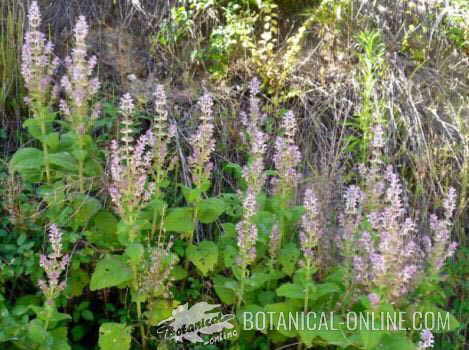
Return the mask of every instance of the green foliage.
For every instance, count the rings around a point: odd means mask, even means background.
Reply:
[[[208,272],[214,269],[218,261],[218,249],[217,245],[213,242],[209,241],[203,241],[196,245],[188,245],[186,253],[187,259],[193,263],[201,272],[203,276],[206,276]]]
[[[457,298],[467,270],[463,264],[469,259],[463,256],[450,266],[443,287],[436,276],[423,276],[415,292],[391,305],[385,299],[375,306],[360,292],[347,261],[342,261],[333,254],[322,261],[322,251],[314,251],[314,264],[306,264],[300,240],[301,222],[305,209],[292,198],[261,192],[257,199],[257,210],[250,223],[256,229],[255,258],[246,265],[241,259],[237,225],[244,215],[243,198],[236,190],[246,191],[248,185],[243,178],[243,163],[215,164],[223,170],[223,177],[191,186],[171,166],[166,169],[171,176],[158,185],[150,200],[130,213],[117,210],[108,195],[108,142],[115,134],[119,111],[112,102],[104,101],[103,116],[83,134],[78,134],[53,104],[31,106],[31,117],[23,123],[31,139],[13,154],[8,163],[10,183],[2,193],[2,217],[0,224],[0,347],[5,349],[62,350],[99,349],[103,350],[162,349],[173,346],[153,336],[153,330],[161,321],[170,318],[177,307],[202,301],[222,304],[223,312],[233,312],[241,324],[247,312],[273,312],[272,327],[280,326],[282,319],[291,313],[317,311],[333,314],[325,321],[335,329],[296,330],[290,329],[251,331],[240,330],[240,338],[225,344],[231,349],[269,349],[300,343],[300,347],[367,350],[388,349],[416,349],[419,333],[414,331],[374,331],[345,329],[343,315],[346,311],[367,312],[390,311],[427,312],[446,318],[445,307],[450,299],[449,329],[436,333],[443,349],[454,340],[463,343],[468,303]],[[178,50],[187,50],[192,63],[206,66],[214,79],[231,77],[234,62],[263,79],[262,89],[276,110],[268,114],[270,131],[274,135],[276,123],[271,117],[280,109],[280,105],[300,93],[290,85],[292,75],[298,67],[305,37],[324,25],[339,29],[340,17],[350,10],[350,1],[317,1],[305,19],[297,19],[288,36],[282,30],[283,12],[299,5],[286,1],[239,1],[192,0],[177,2],[155,36],[155,43],[176,55]],[[357,114],[345,124],[353,134],[347,139],[347,150],[354,167],[354,160],[368,161],[373,126],[387,124],[379,85],[387,71],[385,38],[376,30],[367,30],[355,37],[361,98]],[[43,227],[53,221],[64,229],[61,249],[70,254],[71,262],[66,271],[67,286],[61,295],[44,303],[37,287],[38,281],[45,278],[38,257],[46,252]],[[413,48],[411,41],[419,38],[417,29],[410,27],[401,50],[419,62],[427,53]],[[446,35],[461,48],[468,47],[464,27],[448,26]],[[280,230],[278,250],[272,249],[274,227]],[[0,73],[5,75],[5,57],[0,56]],[[322,214],[333,217],[331,232],[338,218],[337,212]],[[7,77],[4,82],[0,103],[11,80]],[[368,222],[362,222],[358,227],[373,231]],[[0,35],[0,50],[5,47],[5,37]],[[268,177],[275,178],[277,173],[269,168]],[[145,115],[145,122],[154,120],[154,115]],[[225,119],[221,117],[216,120],[224,128]],[[167,117],[180,121],[177,113]],[[17,55],[11,46],[7,55]],[[148,178],[157,179],[154,173],[148,173]],[[353,177],[353,172],[345,172],[345,177]]]
[[[131,342],[131,328],[127,326],[121,324],[115,323],[103,323],[100,328],[99,333],[99,344],[100,350],[129,350]]]
[[[102,260],[97,263],[96,268],[91,278],[90,285],[90,290],[94,291],[95,290],[117,286],[121,285],[131,280],[133,276],[132,271],[130,267],[121,256],[109,255]]]

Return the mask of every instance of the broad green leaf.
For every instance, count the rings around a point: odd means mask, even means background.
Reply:
[[[238,288],[238,282],[226,277],[218,275],[213,278],[215,292],[223,303],[223,304],[230,305],[235,303],[237,299],[236,291]]]
[[[296,267],[298,260],[300,256],[300,252],[294,243],[288,243],[285,247],[280,250],[278,258],[279,263],[282,267],[282,271],[288,275],[292,275],[296,271]]]
[[[84,174],[87,176],[99,176],[103,174],[103,169],[101,163],[96,159],[92,158],[88,158],[85,162],[84,167]]]
[[[170,210],[168,214],[165,218],[164,227],[167,232],[174,232],[186,234],[190,234],[194,231],[193,208],[175,208]]]
[[[44,344],[47,340],[48,336],[48,334],[41,321],[37,319],[36,319],[34,320],[33,320],[28,324],[27,331],[28,338],[35,344],[40,345]]]
[[[50,331],[50,335],[52,342],[52,344],[48,345],[47,348],[49,350],[70,350],[71,348],[69,344],[68,345],[67,332],[67,328],[65,327],[60,327]]]
[[[59,133],[55,132],[54,132],[47,134],[43,139],[43,143],[44,143],[49,147],[49,151],[55,152],[58,148],[60,143],[59,137]]]
[[[11,171],[17,171],[21,176],[27,180],[33,181],[37,181],[40,179],[42,172],[42,168],[44,164],[44,160],[43,153],[41,150],[34,148],[22,148],[15,153],[11,159],[9,164]]]
[[[182,280],[188,277],[188,273],[182,266],[178,265],[177,265],[175,266],[174,266],[171,272],[171,277],[176,281]]]
[[[30,118],[32,119],[27,119],[23,124],[27,129],[30,135],[34,137],[35,139],[40,140],[42,139],[43,135],[41,129],[41,121],[35,118]]]
[[[289,337],[295,337],[297,334],[297,330],[293,329],[290,329],[289,324],[289,315],[294,315],[299,309],[292,304],[287,302],[280,303],[268,304],[264,307],[266,312],[273,312],[273,316],[272,319],[274,328],[278,330],[282,335]]]
[[[336,345],[344,348],[354,343],[348,338],[343,326],[345,322],[340,317],[326,313],[320,312],[312,313],[308,313],[309,321],[305,323],[308,326],[299,330],[300,339],[307,345],[310,346],[314,338],[319,337],[331,345]]]
[[[323,283],[321,284],[317,284],[316,287],[316,295],[318,298],[324,296],[336,293],[338,293],[342,290],[336,284],[332,283]]]
[[[292,299],[304,299],[305,297],[305,287],[302,286],[297,284],[290,283],[286,283],[282,285],[276,290],[277,295]]]
[[[259,303],[263,306],[264,306],[267,304],[271,304],[275,302],[276,298],[276,294],[274,291],[266,290],[267,291],[262,291],[257,295],[257,299]]]
[[[225,193],[220,196],[223,201],[224,201],[225,211],[226,214],[234,218],[239,218],[241,217],[243,212],[242,203],[238,195],[233,193]]]
[[[92,217],[98,213],[102,206],[99,200],[90,196],[82,194],[77,194],[71,203],[71,207],[73,208],[74,212],[71,218],[70,218],[72,222],[74,227],[78,227],[85,226]]]
[[[99,333],[99,344],[100,350],[129,350],[131,343],[131,327],[124,324],[114,323],[104,323],[100,326]]]
[[[421,328],[432,328],[431,331],[435,333],[442,333],[457,330],[460,326],[459,321],[450,313],[432,304],[427,302],[417,308],[417,314],[411,315],[415,320],[417,325],[421,326]]]
[[[241,308],[237,315],[238,322],[243,330],[254,330],[265,331],[268,327],[268,320],[267,322],[268,317],[265,317],[265,323],[263,317],[261,322],[256,322],[256,314],[261,314],[265,315],[265,311],[263,307],[255,304],[250,304]]]
[[[382,337],[380,344],[375,348],[382,350],[416,350],[416,346],[404,335],[396,333],[394,334],[387,334]]]
[[[172,311],[178,306],[179,302],[177,301],[173,301],[161,299],[157,299],[157,300],[153,302],[148,305],[148,311],[144,314],[147,320],[148,324],[152,326],[156,326],[160,322],[172,316]]]
[[[184,186],[182,188],[182,192],[185,199],[189,204],[197,203],[200,199],[202,195],[202,190],[198,188],[191,188]]]
[[[113,287],[129,281],[131,280],[133,276],[132,271],[130,267],[124,260],[121,256],[113,255],[109,255],[111,256],[106,256],[103,260],[99,261],[93,274],[91,278],[90,289],[92,291],[105,288]]]
[[[68,276],[67,285],[65,292],[70,297],[74,297],[82,295],[83,290],[89,283],[90,279],[88,274],[85,270],[79,269],[70,271]]]
[[[207,224],[211,223],[217,220],[219,216],[223,214],[225,207],[223,200],[215,198],[209,198],[203,200],[198,203],[196,207],[197,211],[197,216],[198,220],[202,223]]]
[[[142,260],[144,256],[144,248],[142,244],[140,243],[132,243],[126,248],[125,253],[125,254],[129,259],[129,261],[132,266],[136,266],[139,265]]]
[[[105,210],[101,210],[91,219],[92,225],[90,231],[86,231],[84,234],[91,243],[95,244],[100,247],[110,248],[119,245],[117,235],[117,227],[118,221],[116,217],[110,212]]]
[[[78,167],[77,161],[73,158],[71,154],[67,152],[61,152],[57,153],[49,154],[49,160],[51,164],[56,166],[66,171],[76,171]]]
[[[214,242],[210,241],[203,241],[196,245],[189,245],[186,251],[186,255],[189,261],[190,261],[201,271],[204,276],[206,276],[208,272],[213,270],[216,265],[218,261],[218,248]]]
[[[72,155],[79,161],[84,161],[86,158],[88,154],[88,152],[86,150],[82,149],[75,149],[72,151]]]
[[[246,291],[253,291],[262,288],[265,284],[267,282],[271,280],[273,276],[271,274],[257,271],[253,273],[252,274],[249,279],[247,279],[245,283],[246,287]]]
[[[360,338],[366,350],[367,349],[374,349],[380,342],[385,333],[385,331],[375,330],[370,329],[370,330],[365,329],[361,329],[360,332]]]
[[[223,260],[225,267],[231,268],[236,262],[236,258],[238,254],[238,253],[237,249],[233,246],[231,245],[227,245],[223,247]]]

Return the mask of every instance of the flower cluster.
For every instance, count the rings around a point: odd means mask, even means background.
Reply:
[[[352,242],[352,249],[348,252],[344,250],[344,256],[351,256],[355,281],[369,290],[380,288],[384,290],[388,299],[394,300],[406,294],[413,288],[424,272],[428,261],[432,273],[437,273],[446,259],[452,255],[456,248],[456,243],[450,243],[451,220],[455,206],[456,194],[454,189],[450,189],[444,202],[445,214],[444,219],[438,219],[436,215],[430,215],[430,226],[432,233],[432,238],[426,235],[423,239],[423,250],[418,235],[417,225],[409,215],[402,199],[403,191],[401,182],[391,166],[387,166],[383,178],[383,194],[374,199],[379,201],[377,206],[365,206],[367,196],[369,189],[364,193],[356,186],[350,186],[347,191],[345,209],[340,221],[344,235],[343,239],[347,242]],[[361,224],[366,221],[372,230],[361,230]]]
[[[251,83],[250,114],[250,121],[245,115],[243,118],[250,144],[250,155],[248,163],[243,170],[243,177],[247,183],[248,187],[244,195],[243,206],[244,211],[242,221],[237,224],[238,241],[238,245],[240,252],[240,258],[243,264],[247,265],[251,263],[255,260],[256,252],[255,247],[257,239],[257,228],[253,220],[253,218],[257,211],[257,197],[263,187],[265,182],[264,163],[264,156],[266,149],[267,136],[259,129],[262,122],[259,111],[259,102],[256,95],[259,91],[259,82],[255,78]]]
[[[67,96],[67,100],[61,100],[60,105],[62,113],[70,119],[73,129],[80,134],[85,134],[88,130],[91,124],[89,118],[89,114],[91,99],[98,92],[100,85],[98,78],[92,78],[93,72],[97,62],[96,55],[87,59],[87,49],[86,38],[89,30],[88,25],[84,16],[80,16],[75,26],[74,30],[75,46],[72,51],[72,55],[65,58],[66,73],[61,80],[61,84],[64,89]],[[91,116],[97,117],[96,109],[93,109],[94,113],[91,113]]]
[[[386,170],[385,177],[385,189],[382,208],[371,212],[366,216],[374,233],[363,231],[357,242],[359,254],[353,258],[353,264],[357,281],[370,287],[388,286],[390,293],[389,298],[396,298],[405,294],[409,289],[422,265],[422,253],[416,242],[416,227],[414,221],[408,216],[401,199],[403,190],[399,178],[390,165]]]
[[[155,140],[153,148],[153,164],[156,174],[155,182],[156,184],[156,191],[158,191],[162,183],[167,177],[167,173],[173,167],[173,161],[168,167],[168,146],[171,139],[175,136],[177,131],[175,125],[168,126],[168,121],[166,105],[167,101],[166,94],[163,85],[158,85],[154,94],[155,100],[155,109],[156,115],[153,130],[155,136]]]
[[[277,224],[272,227],[271,233],[270,231],[269,248],[269,254],[272,259],[276,258],[278,253],[281,246],[281,239],[280,230],[278,224]]]
[[[173,244],[171,239],[166,245],[160,244],[154,248],[151,254],[149,262],[144,274],[142,288],[143,292],[156,297],[170,298],[170,288],[172,279],[171,274],[174,267],[177,263],[177,257],[170,252],[172,246]]]
[[[248,265],[254,261],[256,256],[256,244],[258,233],[256,225],[253,220],[257,210],[257,197],[255,192],[248,188],[243,203],[243,219],[236,225],[237,237],[237,242],[240,253],[240,264]]]
[[[140,137],[134,145],[131,134],[133,131],[130,116],[133,110],[133,102],[131,96],[127,94],[121,98],[121,111],[124,116],[124,125],[122,141],[121,145],[114,139],[111,144],[110,165],[110,171],[111,183],[109,187],[109,191],[113,203],[117,211],[125,221],[131,221],[137,210],[150,200],[154,189],[154,184],[149,181],[148,176],[151,172],[153,154],[152,153],[152,148],[155,142],[155,138],[152,131],[150,130]]]
[[[436,215],[432,214],[430,217],[430,227],[432,234],[432,238],[428,236],[424,237],[424,244],[425,252],[427,255],[431,271],[434,273],[438,273],[447,258],[451,257],[454,253],[457,247],[457,242],[450,242],[450,234],[452,226],[452,219],[456,204],[456,198],[457,196],[455,188],[450,188],[443,204],[445,212],[443,219],[439,219]]]
[[[418,344],[418,350],[422,350],[432,348],[434,344],[434,337],[432,333],[429,329],[424,329],[421,334],[421,338]]]
[[[363,219],[362,206],[365,196],[359,186],[351,185],[346,190],[344,195],[345,205],[343,212],[339,214],[339,221],[341,232],[341,238],[338,245],[342,248],[343,253],[346,257],[350,257],[352,253],[351,250],[352,249],[351,244],[352,240],[357,233],[359,225]]]
[[[311,267],[313,262],[314,251],[317,246],[319,238],[322,236],[323,231],[320,219],[320,209],[318,199],[313,191],[310,187],[305,193],[304,203],[305,213],[302,217],[301,225],[302,229],[300,233],[300,243],[303,253],[306,265],[306,266]]]
[[[34,106],[35,102],[45,105],[49,105],[50,94],[56,94],[57,92],[54,84],[53,77],[56,69],[59,64],[59,59],[53,53],[54,47],[52,43],[46,40],[44,33],[40,32],[39,29],[41,22],[41,16],[37,2],[33,0],[28,13],[28,19],[29,29],[26,33],[23,47],[22,48],[22,57],[21,72],[24,79],[25,85],[29,92],[29,96],[26,101],[30,105]]]
[[[293,194],[294,196],[295,189],[300,177],[296,169],[301,160],[301,156],[298,147],[295,143],[294,139],[297,129],[296,120],[292,111],[288,111],[284,116],[282,122],[282,127],[285,135],[276,137],[275,148],[275,153],[273,159],[278,174],[278,178],[274,179],[274,193],[282,196],[280,197],[289,199]]]
[[[201,110],[202,114],[200,118],[201,122],[195,134],[190,139],[193,150],[192,154],[188,159],[192,172],[192,179],[194,184],[198,187],[205,186],[209,181],[213,165],[210,159],[212,154],[215,149],[214,129],[212,108],[213,104],[212,97],[207,93],[202,96],[199,102],[199,106]]]
[[[52,252],[48,255],[40,255],[40,265],[46,273],[47,277],[47,281],[41,280],[38,281],[38,285],[46,297],[48,302],[52,302],[64,289],[66,285],[66,281],[59,281],[62,274],[66,269],[69,263],[69,255],[62,252],[62,234],[58,229],[56,225],[52,224],[49,228],[49,241],[52,247]]]

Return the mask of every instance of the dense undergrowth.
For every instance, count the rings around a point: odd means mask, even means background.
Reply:
[[[468,5],[461,1],[373,1],[335,0],[309,1],[114,1],[102,6],[89,0],[65,8],[61,0],[39,5],[6,0],[0,6],[1,141],[0,302],[0,349],[120,349],[400,349],[464,349],[467,344],[468,209],[469,187]],[[186,332],[167,340],[158,331],[160,322],[201,302],[220,305],[217,310],[235,317],[225,327],[230,336],[210,345],[211,332]],[[352,328],[345,320],[351,312],[375,314],[379,330]],[[303,312],[312,329],[282,327],[282,317]],[[385,328],[386,314],[405,313],[404,330]],[[246,329],[249,315],[273,314],[259,330]],[[443,330],[429,320],[413,315],[425,315],[446,322]],[[324,319],[316,318],[310,312],[324,313]]]

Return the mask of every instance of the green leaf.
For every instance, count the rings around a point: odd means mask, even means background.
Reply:
[[[136,266],[139,265],[143,258],[144,254],[144,248],[142,244],[138,243],[132,243],[126,248],[125,253],[125,254],[129,259],[129,261],[132,266]]]
[[[174,232],[186,234],[190,234],[194,231],[193,208],[175,208],[170,210],[164,221],[164,227],[167,232]]]
[[[24,178],[31,181],[39,181],[42,173],[42,168],[44,164],[44,159],[42,151],[35,148],[22,148],[15,153],[9,163],[10,168],[13,172],[16,171]]]
[[[440,333],[453,331],[459,328],[460,324],[458,320],[450,313],[436,306],[431,303],[427,302],[416,309],[419,314],[415,314],[414,318],[416,321],[417,325],[419,325],[423,328],[429,328],[433,326],[432,332],[436,333]],[[428,318],[427,325],[425,325],[425,314],[432,316]]]
[[[297,335],[297,331],[294,329],[289,329],[289,314],[299,311],[299,308],[294,306],[293,304],[286,302],[281,303],[267,304],[265,307],[265,311],[269,313],[269,312],[273,312],[272,323],[273,321],[273,328],[278,329],[279,333],[285,336],[290,337],[294,337]]]
[[[129,350],[131,343],[131,328],[124,324],[114,323],[104,323],[100,326],[99,333],[99,344],[100,350]]]
[[[296,271],[296,267],[298,260],[300,256],[300,252],[294,243],[288,243],[285,247],[280,250],[278,260],[282,268],[283,272],[290,276]]]
[[[182,186],[182,193],[186,201],[190,204],[197,203],[200,199],[202,195],[202,190],[198,188],[191,188],[184,186]]]
[[[86,309],[88,310],[83,310],[81,314],[82,318],[88,321],[93,321],[94,319],[94,315],[91,310],[90,310]]]
[[[27,331],[28,338],[33,342],[33,344],[41,345],[45,343],[48,337],[48,334],[41,321],[37,319],[36,319],[34,320],[33,320],[28,324]]]
[[[253,291],[261,288],[264,286],[266,282],[270,281],[272,276],[270,274],[262,272],[257,271],[253,273],[252,274],[249,279],[247,279],[245,283],[246,285],[246,290],[249,291]]]
[[[72,297],[80,296],[82,294],[83,290],[88,284],[90,279],[88,273],[84,270],[78,269],[76,270],[71,270],[68,276],[66,291],[67,296]]]
[[[218,261],[218,248],[214,242],[210,241],[203,241],[196,245],[189,245],[186,251],[186,255],[189,261],[191,261],[202,273],[205,277],[209,271],[213,270],[216,265]]]
[[[72,151],[72,155],[79,161],[84,161],[86,158],[88,154],[88,152],[86,150],[82,149],[76,149]]]
[[[99,261],[93,274],[91,278],[90,288],[91,292],[99,289],[107,288],[115,286],[122,284],[131,280],[133,276],[132,271],[130,267],[124,260],[121,256],[114,255],[110,255]]]
[[[222,215],[225,209],[224,201],[220,199],[214,198],[209,198],[201,201],[196,205],[197,211],[197,217],[201,223],[208,224],[213,222],[217,220],[220,215]]]
[[[54,165],[66,171],[76,171],[77,169],[77,163],[70,153],[66,152],[58,152],[60,153],[49,154],[49,158],[50,164]]]
[[[183,280],[188,277],[188,272],[181,266],[179,265],[175,265],[177,266],[174,266],[171,272],[171,277],[176,281]]]
[[[242,329],[246,329],[253,330],[256,326],[263,327],[264,324],[260,325],[256,325],[255,318],[256,320],[256,314],[260,313],[261,314],[265,314],[264,308],[258,305],[254,304],[249,304],[242,307],[240,311],[237,314],[237,318],[240,325]],[[267,322],[265,322],[265,329],[269,329],[268,328]],[[258,329],[261,331],[264,329]]]
[[[148,311],[144,314],[147,320],[147,323],[152,326],[156,326],[160,322],[172,316],[172,311],[178,306],[179,302],[177,301],[173,301],[161,299],[157,299],[157,300],[153,302],[148,305]]]
[[[23,126],[26,127],[30,135],[34,138],[41,141],[42,137],[41,124],[42,124],[41,120],[35,119],[36,118],[32,118],[25,121],[24,120]]]
[[[361,329],[360,332],[360,338],[362,342],[365,347],[365,349],[374,349],[380,342],[382,338],[385,333],[384,331],[377,330],[373,330]]]
[[[343,330],[345,322],[338,316],[317,312],[319,313],[308,313],[307,317],[311,318],[306,324],[309,326],[298,331],[300,338],[304,344],[311,346],[312,342],[316,337],[320,337],[330,345],[336,345],[344,348],[354,343],[347,337],[344,328]]]
[[[236,281],[220,275],[218,275],[213,278],[214,286],[215,291],[217,295],[223,303],[223,304],[230,305],[234,304],[236,302],[237,296],[233,287],[238,285]]]
[[[382,337],[380,344],[375,348],[382,350],[415,350],[416,346],[405,336],[400,334],[387,334]]]
[[[86,225],[91,218],[98,213],[102,206],[99,200],[90,196],[82,194],[77,194],[71,203],[74,213],[71,218],[70,218],[75,228],[81,227]]]
[[[67,334],[67,328],[65,327],[60,327],[50,331],[50,335],[52,339],[52,344],[47,345],[47,350],[70,350],[71,348],[69,344],[68,345]]]
[[[296,284],[290,283],[286,283],[277,288],[276,292],[278,296],[281,296],[292,299],[304,299],[305,297],[305,289],[303,286]]]
[[[223,260],[225,267],[231,268],[229,267],[231,267],[235,264],[238,253],[237,249],[234,246],[230,245],[225,245],[223,249]]]
[[[91,230],[84,233],[86,237],[91,243],[95,244],[100,247],[110,248],[118,245],[117,239],[117,225],[118,221],[116,217],[110,212],[105,210],[100,210],[92,219],[92,225]]]
[[[49,151],[55,152],[58,148],[60,143],[59,137],[59,133],[55,132],[54,132],[47,134],[43,139],[43,143],[44,143],[49,147]]]

